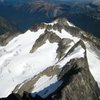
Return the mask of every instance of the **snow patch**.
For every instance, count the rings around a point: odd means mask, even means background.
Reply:
[[[56,19],[55,21],[54,21],[50,23],[44,23],[47,25],[52,25],[53,27],[53,25],[58,23]]]
[[[53,76],[49,77],[45,75],[43,76],[38,80],[34,86],[35,87],[33,91],[32,92],[32,93],[41,91],[42,90],[47,87],[51,84],[55,83],[57,80],[57,76],[56,75],[52,77]]]
[[[80,46],[76,47],[78,48],[74,48],[76,49],[70,54],[58,63],[56,64],[60,66],[61,69],[67,62],[68,62],[72,59],[79,58],[84,58],[84,54],[85,50]]]
[[[67,20],[67,24],[71,27],[75,27],[73,24],[68,21]]]
[[[57,88],[61,86],[62,82],[63,81],[59,81],[58,83],[57,76],[58,75],[56,75],[49,77],[45,75],[43,76],[38,80],[34,86],[35,87],[32,92],[34,97],[34,93],[36,93],[42,97],[44,98],[48,96],[50,94],[54,92]]]
[[[61,39],[66,38],[70,39],[74,41],[74,43],[76,43],[81,39],[73,36],[68,32],[63,29],[62,28],[61,34],[59,31],[55,30],[52,29],[51,31],[57,34]]]
[[[96,55],[91,49],[87,48],[87,58],[89,66],[90,71],[97,83],[98,82],[100,85],[100,60]]]

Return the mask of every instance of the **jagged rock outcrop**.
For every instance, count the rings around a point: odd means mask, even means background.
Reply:
[[[57,100],[95,100],[93,99],[99,100],[99,98],[100,92],[96,83],[91,75],[91,73],[90,73],[88,68],[85,68],[88,66],[86,62],[86,59],[78,59],[76,62],[76,66],[80,66],[80,69],[78,73],[74,76],[73,77],[72,81],[62,89],[60,94],[58,95],[61,95],[60,99]],[[75,67],[75,62],[74,65]],[[66,75],[65,78],[66,80]]]

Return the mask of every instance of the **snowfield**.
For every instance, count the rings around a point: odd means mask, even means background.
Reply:
[[[2,49],[6,49],[5,50],[0,57],[0,81],[1,79],[0,86],[0,91],[3,91],[1,92],[0,93],[0,97],[5,97],[9,95],[16,86],[26,80],[31,78],[35,75],[41,72],[48,67],[52,66],[55,62],[56,64],[56,55],[57,57],[56,49],[58,48],[58,44],[56,43],[52,43],[52,44],[47,40],[45,44],[40,47],[35,53],[29,53],[35,41],[32,40],[36,40],[39,37],[40,33],[44,31],[45,30],[40,30],[39,33],[34,33],[37,34],[37,36],[34,36],[34,34],[33,32],[28,31],[24,34],[15,38],[9,43],[8,44],[7,46],[3,47],[0,51],[2,51]],[[23,37],[24,37],[26,38],[24,39]],[[27,39],[28,36],[28,41]],[[17,46],[20,45],[19,47]],[[24,36],[22,35],[26,35]],[[11,45],[11,49],[10,47]]]

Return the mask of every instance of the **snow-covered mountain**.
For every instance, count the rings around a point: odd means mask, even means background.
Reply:
[[[96,81],[99,86],[100,84],[100,49],[100,40],[96,38],[90,34],[83,31],[76,27],[65,19],[58,19],[51,23],[43,23],[35,25],[29,30],[26,32],[22,34],[17,35],[17,36],[12,38],[12,40],[10,36],[7,40],[2,40],[5,42],[9,42],[5,44],[7,45],[0,46],[0,98],[5,97],[6,97],[12,93],[17,93],[21,95],[23,95],[24,91],[31,93],[33,97],[37,94],[43,98],[45,98],[49,96],[56,91],[66,83],[69,83],[70,79],[71,76],[74,76],[74,80],[73,82],[72,80],[72,85],[68,85],[67,90],[68,88],[67,93],[69,93],[69,95],[73,93],[73,98],[77,98],[73,100],[77,100],[79,99],[78,95],[79,93],[78,92],[74,93],[76,88],[76,90],[83,86],[82,93],[79,95],[87,98],[87,100],[93,100],[93,98],[99,98],[97,95],[98,90],[96,91],[95,92]],[[78,78],[75,78],[76,76],[73,75],[78,75]],[[92,81],[94,77],[95,81]],[[72,86],[76,85],[75,88]],[[55,97],[53,94],[52,98]],[[86,96],[86,95],[91,95],[89,96],[91,97]],[[69,96],[67,97],[72,98],[72,97]],[[91,96],[92,94],[93,96],[92,98]],[[82,100],[86,100],[85,98]],[[85,88],[83,87],[88,86]],[[88,84],[89,86],[86,85]]]

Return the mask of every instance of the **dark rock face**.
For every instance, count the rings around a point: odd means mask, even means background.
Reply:
[[[17,32],[17,30],[14,25],[13,25],[7,20],[3,17],[0,16],[0,35],[4,34],[5,33],[9,32],[14,33],[12,32]]]
[[[6,98],[4,98],[0,99],[1,100],[21,100],[21,99],[20,95],[16,94],[11,93],[13,94],[10,95]]]
[[[61,96],[60,100],[92,100],[96,99],[94,100],[99,100],[99,97],[100,93],[97,89],[97,85],[90,73],[88,68],[85,68],[88,66],[85,59],[80,59],[76,61],[76,66],[80,66],[79,69],[80,67],[80,72],[79,72],[74,76],[73,77],[72,81],[61,90]],[[73,63],[75,67],[75,63],[72,62],[71,67]],[[67,64],[66,68],[68,66]],[[65,69],[64,70],[65,72]]]

